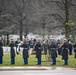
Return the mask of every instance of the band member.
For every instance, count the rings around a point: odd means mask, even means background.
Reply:
[[[30,44],[30,49],[29,54],[33,54],[32,53],[34,46],[34,42],[31,37]]]
[[[26,41],[26,39],[24,39],[24,42],[22,46],[23,48],[23,56],[24,64],[28,64],[28,60],[29,54],[28,53],[29,47]]]
[[[29,39],[26,39],[26,43],[27,41],[28,46],[30,46],[30,42]]]
[[[35,49],[34,49],[36,52],[36,57],[38,61],[38,64],[36,65],[41,65],[41,58],[42,46],[40,41],[39,39],[35,46]]]
[[[15,51],[14,47],[15,45],[13,39],[11,39],[11,42],[9,46],[10,46],[10,52],[11,60],[11,64],[15,64]]]
[[[75,55],[74,57],[76,58],[76,42],[74,45],[74,49]]]
[[[46,40],[43,40],[43,46],[44,54],[47,55],[47,45]]]
[[[34,45],[35,45],[37,41],[35,38],[33,39]]]
[[[68,44],[66,39],[65,38],[64,43],[62,46],[62,59],[64,60],[64,64],[62,65],[68,65]]]
[[[52,65],[56,65],[56,59],[57,55],[56,46],[55,42],[53,41],[50,46],[50,53],[52,60]]]
[[[19,43],[21,42],[19,37],[18,39],[17,37],[17,41],[15,41],[16,53],[19,54],[20,48],[18,48]]]
[[[1,38],[0,40],[0,64],[4,63],[3,62],[3,46],[2,48],[3,44]]]
[[[72,51],[73,47],[71,43],[71,41],[69,41],[68,47],[69,51],[69,55],[72,55]]]
[[[58,55],[61,55],[62,49],[61,45],[62,47],[62,44],[59,44],[57,45]]]

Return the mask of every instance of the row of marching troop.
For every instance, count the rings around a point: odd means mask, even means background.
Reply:
[[[21,46],[23,48],[22,57],[23,55],[24,64],[28,64],[29,53],[28,53],[30,49],[30,53],[31,55],[33,49],[36,53],[36,57],[38,61],[37,60],[37,65],[41,65],[41,61],[42,63],[41,58],[42,53],[43,49],[44,51],[45,56],[47,53],[47,49],[49,53],[50,55],[51,60],[52,58],[52,64],[50,65],[56,65],[56,61],[57,55],[61,55],[63,60],[64,60],[64,64],[62,65],[68,65],[68,54],[72,55],[72,52],[75,52],[74,55],[75,59],[76,58],[76,43],[73,44],[73,46],[70,39],[64,39],[64,43],[62,44],[63,43],[59,40],[56,41],[55,39],[50,40],[50,43],[48,40],[34,39],[31,38],[30,40],[26,38],[23,40],[23,42],[19,40],[21,39],[17,38],[17,41],[14,41],[12,38],[9,45],[10,49],[10,52],[11,64],[15,64],[15,57],[17,53],[18,55],[19,54],[20,48]],[[0,64],[3,64],[3,44],[1,38],[0,41]],[[14,46],[16,49],[16,51],[15,51]],[[16,52],[16,53],[15,55],[15,52]]]

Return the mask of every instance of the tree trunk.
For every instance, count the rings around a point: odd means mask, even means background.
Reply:
[[[4,35],[3,44],[5,47],[6,43],[6,39],[5,41],[6,35]]]
[[[23,40],[22,36],[23,30],[23,26],[21,24],[20,29],[20,40],[22,41]]]
[[[45,24],[43,20],[43,40],[45,37]]]
[[[7,45],[9,45],[9,34],[7,34]]]
[[[69,38],[69,32],[70,28],[69,28],[68,24],[66,24],[69,20],[69,0],[65,0],[65,13],[66,17],[65,26],[65,34],[66,38]]]
[[[24,34],[25,38],[26,38],[28,34],[28,27],[26,23],[25,35]]]
[[[23,39],[22,34],[23,36],[23,24],[22,20],[23,22],[22,17],[22,13],[19,15],[21,16],[20,25],[20,38],[21,42]]]

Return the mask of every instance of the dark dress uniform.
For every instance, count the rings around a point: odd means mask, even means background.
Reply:
[[[33,48],[34,46],[34,44],[32,40],[30,43],[30,48]]]
[[[76,42],[74,45],[74,49],[75,55],[74,57],[76,58]]]
[[[3,50],[2,46],[3,46],[1,39],[0,42],[0,64],[4,63],[3,62],[2,58],[3,60]]]
[[[61,55],[62,50],[61,45],[60,43],[57,43],[57,47],[58,55]]]
[[[50,53],[52,60],[52,65],[56,65],[56,58],[57,56],[56,45],[53,41],[50,46]]]
[[[9,47],[10,45],[10,50],[11,60],[11,64],[15,64],[15,51],[14,47],[15,45],[13,41],[12,40],[10,44]]]
[[[68,65],[68,45],[66,41],[62,46],[62,58],[64,61],[64,65]]]
[[[72,55],[72,44],[68,44],[69,54],[70,55]]]
[[[38,61],[38,65],[41,65],[41,58],[42,46],[40,42],[36,42],[38,43],[35,45],[36,57]]]
[[[24,64],[28,64],[28,60],[29,54],[28,53],[29,47],[27,43],[26,42],[22,45],[23,49],[23,54]]]

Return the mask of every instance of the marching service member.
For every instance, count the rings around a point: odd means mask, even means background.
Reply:
[[[29,56],[28,51],[29,51],[29,47],[25,38],[24,41],[22,45],[23,49],[23,56],[24,64],[28,64],[28,60]]]
[[[14,47],[15,45],[13,39],[11,39],[11,42],[9,46],[10,46],[10,50],[11,60],[11,64],[15,64],[15,51]]]
[[[39,39],[35,46],[36,55],[37,61],[38,59],[38,64],[36,65],[41,65],[41,56],[42,48],[41,41]]]
[[[0,64],[4,63],[3,62],[3,46],[2,48],[3,44],[1,38],[0,39]]]
[[[68,46],[67,39],[64,39],[64,44],[62,46],[62,59],[64,60],[64,64],[62,65],[68,65]]]

